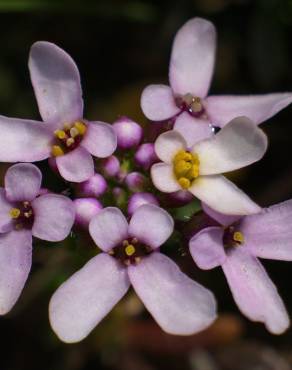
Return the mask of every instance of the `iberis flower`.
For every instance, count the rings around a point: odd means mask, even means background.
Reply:
[[[185,131],[184,138],[179,132],[172,130],[160,135],[155,143],[156,154],[163,162],[155,164],[151,167],[151,175],[153,183],[160,191],[168,193],[175,192],[182,189],[187,190],[211,207],[220,213],[242,215],[260,212],[260,208],[246,195],[232,183],[220,174],[244,167],[260,159],[266,151],[267,145],[266,135],[246,117],[238,117],[233,120],[218,133],[211,138],[201,141],[190,147],[187,145],[186,138],[189,133]]]
[[[0,152],[0,162],[33,162],[43,160],[49,157],[55,157],[57,167],[62,177],[68,181],[82,182],[94,175],[94,163],[91,154],[97,157],[103,158],[112,154],[117,147],[117,140],[113,128],[108,124],[100,122],[90,122],[83,119],[83,103],[79,72],[74,62],[68,54],[54,44],[46,42],[36,42],[32,47],[30,52],[29,63],[30,74],[41,116],[44,122],[40,122],[28,120],[11,118],[0,116],[1,145]]]
[[[20,295],[29,273],[31,267],[32,251],[32,236],[49,241],[60,241],[66,238],[70,231],[74,221],[74,209],[72,201],[64,196],[51,193],[39,196],[42,177],[40,170],[34,165],[26,163],[21,163],[12,166],[7,171],[5,177],[5,187],[0,189],[0,314],[5,314],[10,311]]]
[[[212,135],[212,126],[222,127],[233,118],[240,116],[248,116],[254,123],[258,124],[268,119],[292,102],[292,93],[278,93],[262,95],[235,96],[233,95],[207,96],[214,68],[216,41],[216,30],[212,23],[204,19],[194,18],[185,23],[175,36],[170,60],[169,75],[170,87],[165,85],[150,85],[143,91],[141,99],[141,106],[146,117],[153,121],[159,121],[176,118],[174,129],[179,131],[188,129],[199,141]]]
[[[216,316],[216,304],[212,293],[208,290],[192,280],[180,271],[176,264],[166,256],[159,252],[159,246],[163,244],[173,232],[173,220],[166,211],[154,205],[147,204],[140,207],[135,211],[129,223],[118,208],[110,207],[103,210],[92,219],[89,228],[92,237],[102,252],[90,260],[82,269],[77,272],[56,291],[51,300],[49,308],[50,321],[53,329],[64,342],[77,342],[85,338],[123,296],[128,290],[131,284],[149,311],[161,327],[167,332],[174,334],[186,335],[202,330],[212,323]]]
[[[218,226],[207,227],[192,237],[189,244],[192,257],[199,267],[206,270],[221,266],[233,295],[234,299],[242,313],[247,316],[250,320],[263,322],[269,331],[275,334],[281,334],[289,327],[289,319],[286,310],[275,286],[257,257],[268,259],[292,261],[292,199],[262,210],[259,214],[246,216],[241,218],[223,215],[203,205],[204,211],[212,218],[217,221]]]

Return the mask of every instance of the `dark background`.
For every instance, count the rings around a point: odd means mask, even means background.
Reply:
[[[142,124],[148,124],[139,107],[139,100],[143,87],[150,83],[167,83],[168,64],[172,41],[177,30],[187,20],[195,16],[205,17],[214,22],[218,31],[217,61],[211,92],[221,94],[252,94],[291,91],[292,73],[292,0],[179,0],[157,1],[129,0],[71,1],[69,0],[0,1],[0,114],[15,117],[40,119],[29,78],[27,63],[29,48],[37,40],[51,41],[62,47],[73,57],[80,69],[85,101],[85,117],[112,122],[120,115],[127,115]],[[241,315],[234,304],[221,270],[200,273],[188,258],[176,250],[172,255],[186,272],[214,291],[219,303],[220,318],[210,329],[196,336],[183,338],[166,335],[157,326],[131,291],[88,338],[79,344],[69,345],[61,343],[49,328],[47,309],[49,299],[58,285],[94,254],[90,240],[84,235],[70,237],[65,243],[52,245],[35,242],[33,268],[27,284],[19,301],[8,315],[0,318],[0,370],[88,370],[92,369],[125,370],[264,370],[268,369],[283,370],[292,369],[292,335],[291,330],[280,336],[271,336],[261,324],[251,323]],[[270,147],[264,159],[246,170],[232,174],[233,180],[264,207],[292,197],[292,108],[290,107],[262,125],[270,140]],[[264,261],[265,265],[292,315],[292,263]],[[52,174],[48,169],[44,179],[49,182]]]

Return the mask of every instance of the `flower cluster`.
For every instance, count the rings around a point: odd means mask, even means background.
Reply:
[[[48,42],[37,42],[32,46],[29,58],[29,70],[42,122],[0,116],[0,129],[1,135],[0,162],[19,162],[8,168],[0,194],[0,314],[7,314],[11,310],[21,293],[31,268],[33,237],[52,242],[62,241],[69,235],[72,228],[77,232],[82,229],[88,232],[96,245],[96,255],[59,287],[52,297],[49,306],[50,325],[61,340],[70,343],[84,339],[126,293],[131,285],[148,310],[163,330],[171,334],[188,335],[206,329],[217,317],[216,301],[212,292],[187,276],[160,248],[165,242],[171,243],[173,232],[184,244],[187,237],[190,255],[199,268],[206,270],[221,266],[238,307],[250,320],[263,322],[271,333],[280,334],[289,327],[289,319],[284,305],[275,287],[258,258],[292,261],[292,200],[263,209],[222,174],[245,167],[261,159],[267,150],[267,137],[258,125],[274,115],[292,102],[292,92],[252,96],[207,96],[215,62],[216,31],[212,23],[198,17],[187,22],[178,32],[173,43],[169,71],[170,85],[149,85],[142,93],[141,106],[145,116],[152,122],[144,129],[136,122],[123,116],[112,124],[96,121],[89,121],[83,117],[83,103],[79,72],[72,58],[57,46]],[[41,187],[42,175],[38,167],[30,162],[47,160],[55,176],[62,178],[65,187],[70,189],[70,198]],[[183,222],[177,222],[173,209],[195,201],[201,201],[201,209]]]

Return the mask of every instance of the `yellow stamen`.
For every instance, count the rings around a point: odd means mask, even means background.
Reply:
[[[136,251],[135,247],[131,244],[130,244],[126,246],[125,251],[126,255],[130,257],[131,256],[136,252]]]
[[[64,152],[61,147],[57,145],[53,145],[52,150],[52,155],[56,157],[64,155]]]
[[[68,138],[66,141],[66,145],[69,147],[75,143],[75,140],[72,138]]]
[[[11,218],[16,219],[20,216],[21,212],[20,209],[16,208],[12,208],[9,213],[9,214]]]
[[[189,188],[191,184],[190,180],[184,177],[182,177],[178,179],[178,182],[183,189],[187,189]]]
[[[202,110],[202,106],[201,99],[197,97],[196,96],[193,100],[192,104],[191,102],[191,107],[192,111],[196,113],[201,111]]]
[[[86,129],[87,129],[85,124],[79,121],[78,121],[74,123],[74,126],[78,131],[80,135],[84,135],[86,131]]]
[[[72,127],[70,130],[70,134],[72,138],[74,138],[79,135],[79,132],[76,127]]]
[[[178,182],[183,189],[187,189],[191,186],[193,181],[199,176],[199,169],[200,163],[198,155],[193,153],[188,152],[184,150],[178,151],[173,160],[173,168],[174,174]]]
[[[66,138],[67,136],[65,132],[66,131],[61,130],[57,130],[54,132],[55,136],[61,140]]]
[[[243,243],[244,242],[244,238],[243,234],[239,231],[237,231],[233,233],[233,240],[239,243]]]

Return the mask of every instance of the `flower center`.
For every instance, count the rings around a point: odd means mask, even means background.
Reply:
[[[228,226],[224,231],[223,239],[223,243],[224,247],[228,249],[228,248],[237,247],[243,244],[244,242],[244,237],[243,233],[239,231],[233,226]]]
[[[15,208],[11,208],[9,212],[10,217],[14,220],[14,226],[16,230],[19,230],[24,228],[27,229],[31,229],[34,221],[34,216],[33,209],[29,201],[26,201],[19,203]]]
[[[86,123],[79,121],[77,121],[72,124],[64,124],[63,130],[56,130],[54,133],[56,138],[55,143],[52,147],[52,155],[55,157],[63,155],[70,151],[74,149],[79,145],[83,138],[86,132],[87,128]]]
[[[141,260],[141,258],[145,256],[150,254],[152,252],[152,248],[140,242],[139,242],[137,238],[133,238],[130,240],[125,240],[119,245],[109,251],[109,254],[114,257],[127,266],[131,265],[132,264],[138,264]]]
[[[173,160],[173,168],[174,174],[178,182],[183,189],[187,189],[191,186],[193,181],[199,176],[199,169],[200,163],[198,155],[189,152],[184,150],[180,150],[175,156]]]
[[[175,100],[176,100],[176,105],[182,110],[187,111],[192,115],[196,117],[200,117],[205,111],[204,107],[202,103],[202,99],[189,93],[186,94],[181,96],[177,96]]]

